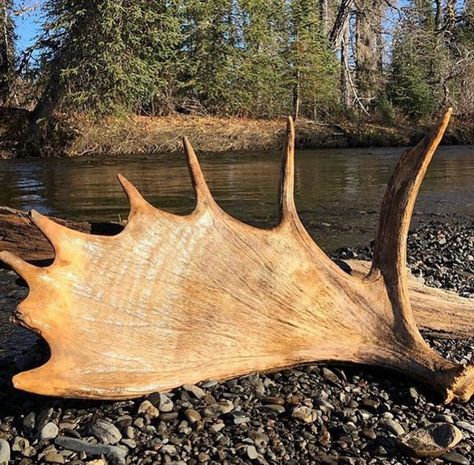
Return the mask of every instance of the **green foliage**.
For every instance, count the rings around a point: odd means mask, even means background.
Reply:
[[[92,2],[85,0],[47,0],[45,5],[46,17],[43,34],[39,42],[41,49],[41,72],[46,72],[50,79],[56,79],[60,89],[60,102],[62,106],[76,110],[104,114],[123,111],[136,112],[150,105],[168,83],[165,79],[171,68],[177,67],[176,50],[180,40],[180,22],[176,14],[180,7],[174,2],[151,2],[147,0],[99,0]]]
[[[394,125],[396,121],[396,111],[391,101],[385,95],[381,95],[376,101],[374,106],[376,114],[380,120],[381,123],[388,126]]]
[[[169,114],[175,112],[262,117],[271,117],[298,112],[302,116],[316,119],[339,116],[342,107],[347,115],[362,113],[356,102],[361,102],[375,116],[391,123],[400,112],[414,119],[433,114],[443,105],[460,102],[468,113],[474,107],[474,98],[464,98],[466,85],[472,85],[474,32],[472,2],[464,1],[465,11],[457,10],[454,20],[447,3],[442,15],[435,15],[432,0],[408,0],[401,11],[390,46],[390,62],[382,68],[382,32],[383,5],[373,17],[360,9],[371,2],[359,4],[357,20],[352,22],[344,48],[350,71],[341,76],[340,47],[330,45],[321,17],[322,0],[44,0],[44,22],[35,57],[40,57],[35,84],[41,83],[44,91],[38,107],[49,105],[56,109],[82,111],[98,115],[117,113]],[[336,16],[340,3],[330,1],[329,24]],[[5,75],[0,68],[0,98]]]
[[[339,101],[339,83],[338,79],[339,69],[335,54],[330,47],[327,37],[323,34],[319,16],[319,2],[315,0],[293,0],[291,7],[291,34],[289,54],[289,65],[293,72],[293,85],[299,87],[301,101],[302,113],[307,116],[314,116],[332,111]]]

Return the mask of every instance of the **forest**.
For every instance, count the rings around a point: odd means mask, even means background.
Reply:
[[[323,123],[357,122],[357,124],[372,123],[390,127],[398,124],[415,125],[429,121],[448,105],[454,107],[457,120],[470,124],[474,119],[474,3],[470,0],[247,0],[96,0],[47,0],[21,3],[8,0],[1,3],[0,11],[3,33],[0,38],[0,97],[2,108],[26,110],[28,140],[51,139],[51,127],[58,128],[58,114],[64,119],[76,115],[96,121],[113,116],[167,117],[171,115],[189,115],[203,117],[231,117],[269,120],[290,114],[299,119]],[[20,51],[16,47],[15,18],[31,13],[32,8],[40,11],[40,31],[32,46]]]

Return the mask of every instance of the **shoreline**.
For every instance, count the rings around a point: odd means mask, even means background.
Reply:
[[[25,142],[24,135],[29,113],[24,110],[1,109],[0,114],[0,158],[10,158],[35,156],[46,157],[74,157],[86,155],[90,156],[107,154],[114,156],[137,154],[160,153],[171,154],[182,151],[182,139],[185,135],[191,142],[196,151],[213,154],[233,152],[242,153],[275,151],[281,149],[285,137],[286,117],[267,120],[260,119],[183,116],[157,117],[135,116],[105,118],[99,121],[87,118],[83,115],[57,116],[43,129],[38,141]],[[300,118],[296,123],[296,149],[367,147],[412,146],[422,139],[432,126],[431,122],[415,126],[409,123],[390,126],[372,123],[357,123],[351,122],[325,123]],[[474,124],[453,121],[442,141],[446,145],[461,145],[474,144]]]

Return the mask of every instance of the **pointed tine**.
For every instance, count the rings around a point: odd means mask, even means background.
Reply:
[[[192,146],[187,137],[183,137],[183,143],[187,159],[187,162],[190,173],[191,179],[197,200],[197,205],[203,204],[207,204],[209,205],[214,204],[214,200],[207,184],[198,159]]]
[[[150,204],[146,201],[135,186],[122,175],[118,173],[118,179],[129,201],[130,206],[130,210],[129,219],[138,212],[144,209]]]
[[[436,149],[441,141],[449,122],[453,109],[448,109],[435,128],[421,141],[413,148],[403,153],[388,184],[382,204],[378,230],[374,252],[373,267],[390,273],[394,279],[396,274],[406,272],[406,245],[408,232],[417,196],[427,170]]]
[[[294,198],[294,185],[295,169],[294,165],[295,145],[295,131],[292,117],[288,117],[286,135],[282,156],[281,176],[279,193],[280,211],[280,221],[283,222],[295,218],[297,215]]]
[[[19,275],[26,281],[29,282],[35,278],[40,272],[40,268],[30,264],[19,257],[7,251],[2,251],[0,254],[0,260],[8,265]]]
[[[81,234],[78,232],[70,229],[64,226],[59,224],[45,216],[32,209],[30,214],[32,221],[43,233],[51,243],[56,253],[60,252],[59,251],[61,242],[64,236],[68,235],[71,236],[75,234]]]

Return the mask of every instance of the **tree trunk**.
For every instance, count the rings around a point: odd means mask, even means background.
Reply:
[[[343,108],[348,109],[353,106],[353,100],[351,96],[351,83],[350,76],[347,74],[350,72],[347,65],[348,61],[349,49],[349,26],[348,22],[347,22],[342,32],[343,32],[342,39],[340,43],[340,52],[341,66],[340,70],[341,76],[341,101]]]
[[[382,37],[382,23],[384,4],[381,0],[362,0],[357,4],[356,21],[356,84],[358,95],[365,107],[369,106],[380,91],[382,82],[381,78],[382,74],[382,54],[383,50]]]

